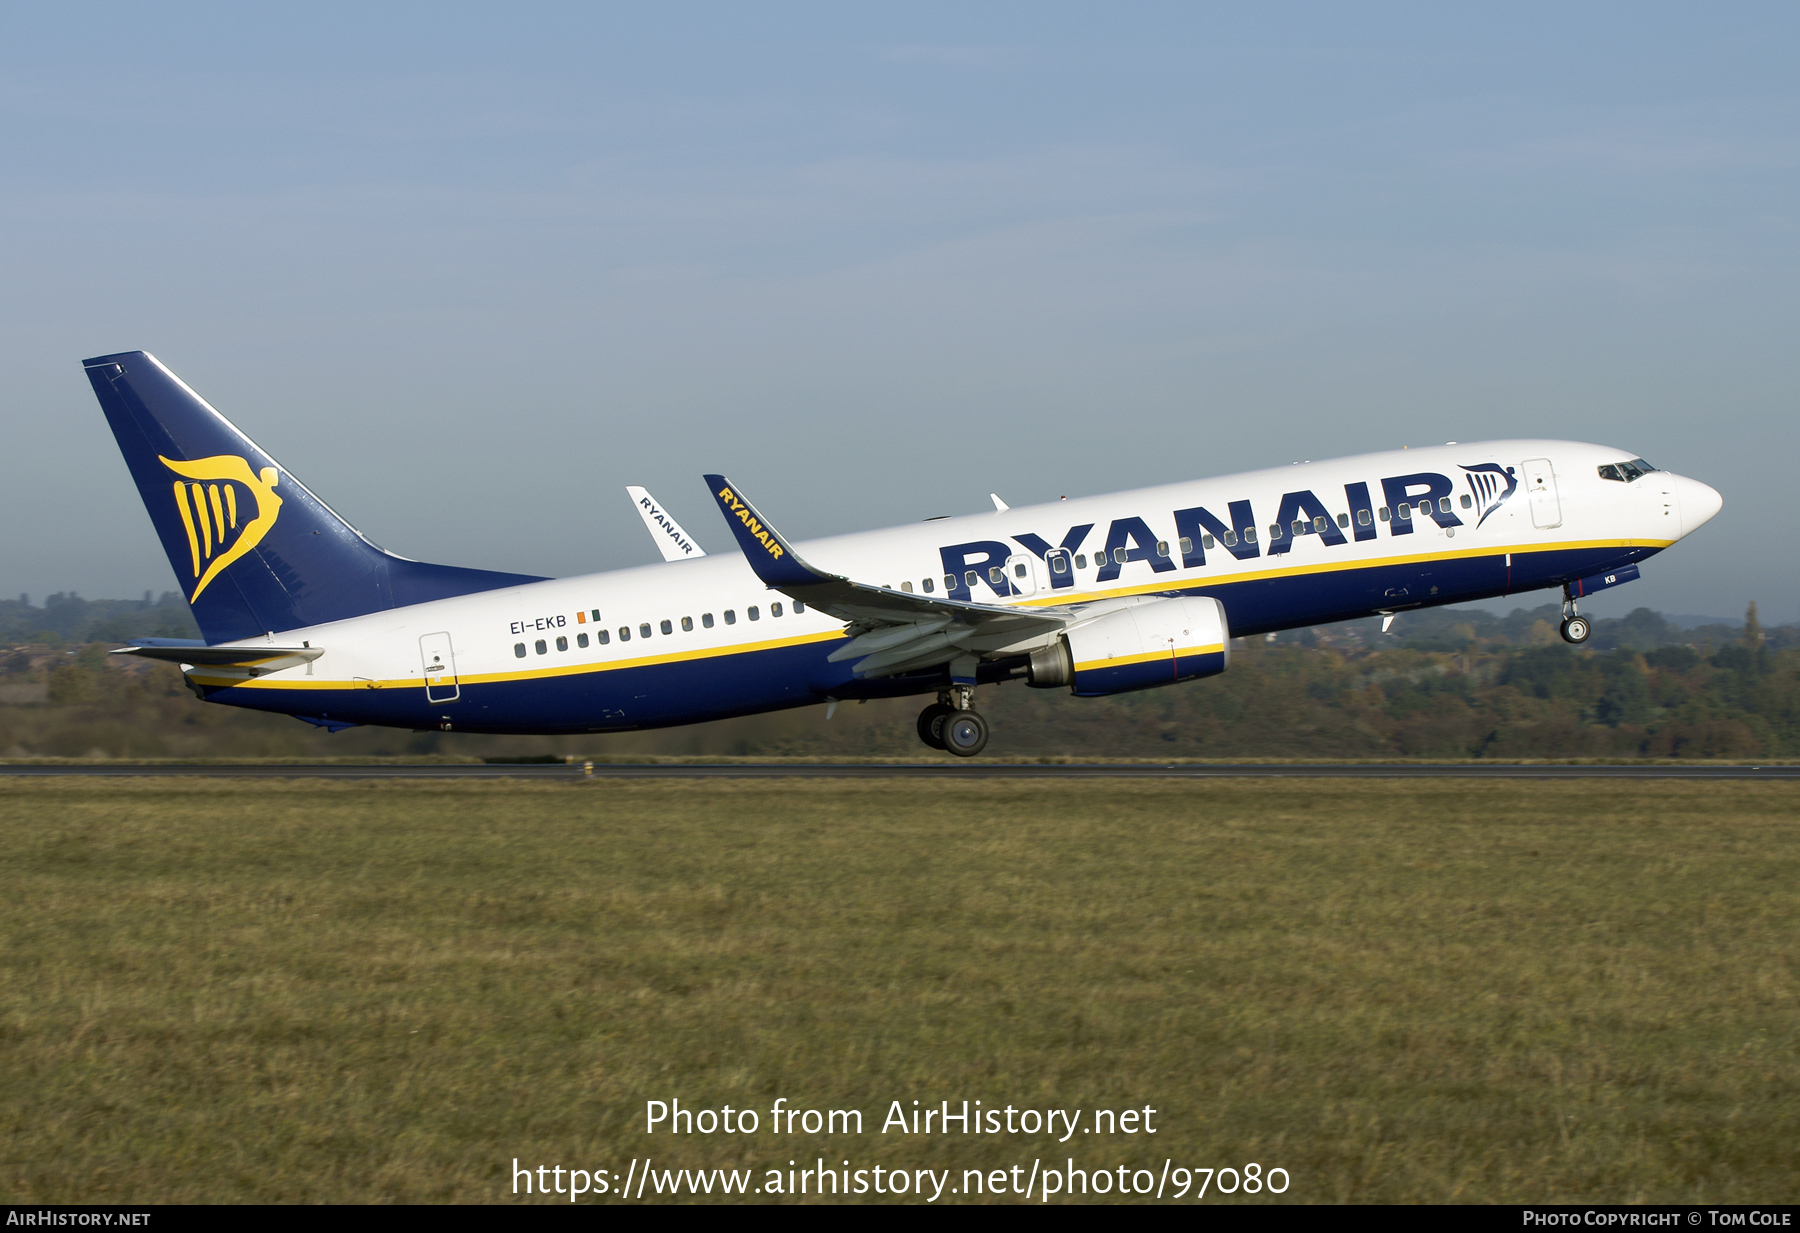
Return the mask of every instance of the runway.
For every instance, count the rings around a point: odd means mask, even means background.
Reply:
[[[573,783],[599,780],[694,779],[1044,779],[1382,778],[1708,780],[1800,780],[1800,765],[1743,766],[1700,763],[1668,765],[1534,765],[1469,763],[1335,764],[1047,764],[974,761],[963,763],[680,763],[648,764],[520,763],[405,765],[383,764],[49,764],[0,766],[0,778],[271,778],[341,780],[482,780],[505,779]]]

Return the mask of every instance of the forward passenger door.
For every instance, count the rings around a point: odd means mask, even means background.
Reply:
[[[1530,459],[1523,464],[1533,525],[1539,529],[1553,529],[1561,526],[1562,520],[1559,495],[1551,462],[1547,459]]]

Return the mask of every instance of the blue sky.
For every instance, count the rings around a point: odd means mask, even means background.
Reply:
[[[1536,434],[1612,443],[1718,486],[1725,513],[1595,608],[1734,614],[1756,598],[1768,620],[1800,620],[1785,466],[1795,452],[1800,312],[1800,12],[1789,7],[1525,6],[1028,6],[832,6],[307,6],[11,6],[0,11],[0,513],[0,591],[124,596],[174,583],[78,367],[84,355],[150,349],[374,539],[410,557],[562,575],[655,559],[622,485],[646,483],[706,545],[726,546],[698,476],[724,469],[797,537],[984,508],[991,489],[1015,504],[1408,444]]]

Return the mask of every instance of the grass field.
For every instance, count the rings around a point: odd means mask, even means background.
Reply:
[[[624,1171],[634,1156],[670,1166],[781,1168],[789,1162],[965,1169],[1055,1164],[1286,1168],[1290,1201],[1792,1201],[1800,1178],[1800,788],[1785,784],[1244,781],[923,783],[898,781],[399,784],[129,781],[0,783],[0,1118],[0,1188],[9,1202],[511,1200],[510,1162]],[[914,1136],[879,1132],[890,1101],[1041,1108],[1156,1108],[1157,1135]],[[756,1135],[645,1135],[645,1101],[762,1110]],[[766,1112],[778,1096],[801,1108],[862,1110],[864,1134],[774,1136]]]

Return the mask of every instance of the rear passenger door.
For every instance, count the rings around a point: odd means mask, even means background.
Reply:
[[[434,704],[453,702],[459,697],[459,687],[450,635],[446,631],[424,635],[419,640],[428,701]]]

